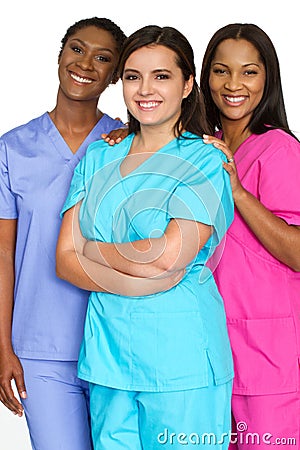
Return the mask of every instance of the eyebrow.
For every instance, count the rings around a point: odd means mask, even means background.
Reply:
[[[255,66],[260,67],[260,64],[252,62],[253,63],[247,63],[243,65],[242,66],[242,67],[246,67],[254,65]],[[216,65],[216,64],[226,67],[228,67],[228,65],[224,63],[219,62],[215,61],[217,62],[213,62],[212,65]]]
[[[155,74],[158,73],[166,73],[166,72],[171,74],[172,72],[171,70],[162,68],[160,69],[156,69],[151,72]],[[127,72],[140,73],[140,71],[136,69],[130,68],[126,68],[124,71],[125,74]]]
[[[75,41],[79,43],[84,47],[88,47],[87,46],[86,42],[85,42],[78,38],[72,38],[74,39],[70,39],[70,43]],[[98,51],[106,51],[112,54],[113,54],[113,51],[109,48],[101,47],[99,47],[95,50]]]

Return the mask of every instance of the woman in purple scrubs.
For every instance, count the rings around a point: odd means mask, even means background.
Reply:
[[[116,68],[120,49],[125,38],[123,31],[114,23],[104,18],[91,18],[78,21],[70,27],[63,39],[59,57],[59,85],[56,105],[54,109],[3,135],[0,141],[0,401],[15,414],[21,416],[24,409],[29,429],[33,449],[54,450],[91,450],[88,405],[88,391],[85,383],[77,379],[77,360],[82,335],[88,295],[88,291],[83,291],[57,278],[55,271],[55,248],[60,225],[59,214],[67,194],[74,168],[83,156],[89,144],[111,130],[122,126],[121,122],[113,119],[98,109],[98,100],[108,85],[117,81]],[[22,403],[14,396],[11,380],[15,381]]]

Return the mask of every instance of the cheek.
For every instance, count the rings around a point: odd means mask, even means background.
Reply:
[[[101,82],[105,85],[109,85],[112,79],[113,73],[114,72],[113,68],[109,68],[111,69],[99,71],[98,73],[100,82]]]
[[[209,79],[209,87],[212,97],[216,96],[217,95],[221,88],[221,83],[215,79],[215,78],[211,76]]]
[[[265,83],[259,83],[252,87],[252,92],[255,96],[255,100],[256,106],[259,104],[263,96]]]
[[[129,86],[129,85],[123,83],[122,92],[123,90],[123,96],[124,102],[128,110],[129,110],[131,113],[134,106],[133,96],[134,94],[132,85]]]
[[[211,96],[213,100],[214,103],[218,106],[220,106],[221,102],[220,93],[219,95],[220,89],[219,83],[217,83],[212,80],[210,80],[209,85]]]
[[[127,106],[127,102],[128,103],[131,96],[130,94],[130,90],[127,85],[126,86],[123,82],[123,89],[122,87],[124,101]]]

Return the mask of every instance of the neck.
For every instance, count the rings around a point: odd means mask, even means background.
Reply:
[[[154,152],[158,150],[168,143],[176,137],[173,128],[171,129],[164,127],[141,126],[141,129],[139,133],[137,133],[135,140],[135,147],[138,152]]]
[[[103,115],[103,113],[97,108],[98,100],[94,99],[89,101],[75,100],[71,100],[64,96],[59,89],[57,97],[57,102],[55,108],[49,113],[51,118],[59,130],[63,129],[71,131],[77,131],[91,130]]]
[[[223,139],[233,153],[235,153],[238,148],[252,133],[248,128],[245,128],[246,124],[244,123],[237,123],[236,121],[232,121],[222,120],[221,124],[223,133]]]

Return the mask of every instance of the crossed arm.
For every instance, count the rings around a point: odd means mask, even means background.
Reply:
[[[161,237],[157,238],[151,238],[120,244],[91,241],[87,241],[84,246],[83,252],[85,256],[94,261],[123,272],[133,276],[144,277],[163,277],[169,274],[183,269],[193,260],[209,238],[212,232],[212,227],[198,222],[182,219],[172,219]]]
[[[185,220],[172,220],[161,238],[153,238],[120,244],[88,241],[83,237],[80,229],[78,215],[80,205],[79,203],[65,213],[57,246],[57,275],[75,285],[87,290],[107,292],[129,296],[147,295],[162,291],[168,290],[179,282],[183,275],[185,268],[194,258],[210,237],[212,230],[210,226],[197,222]]]

